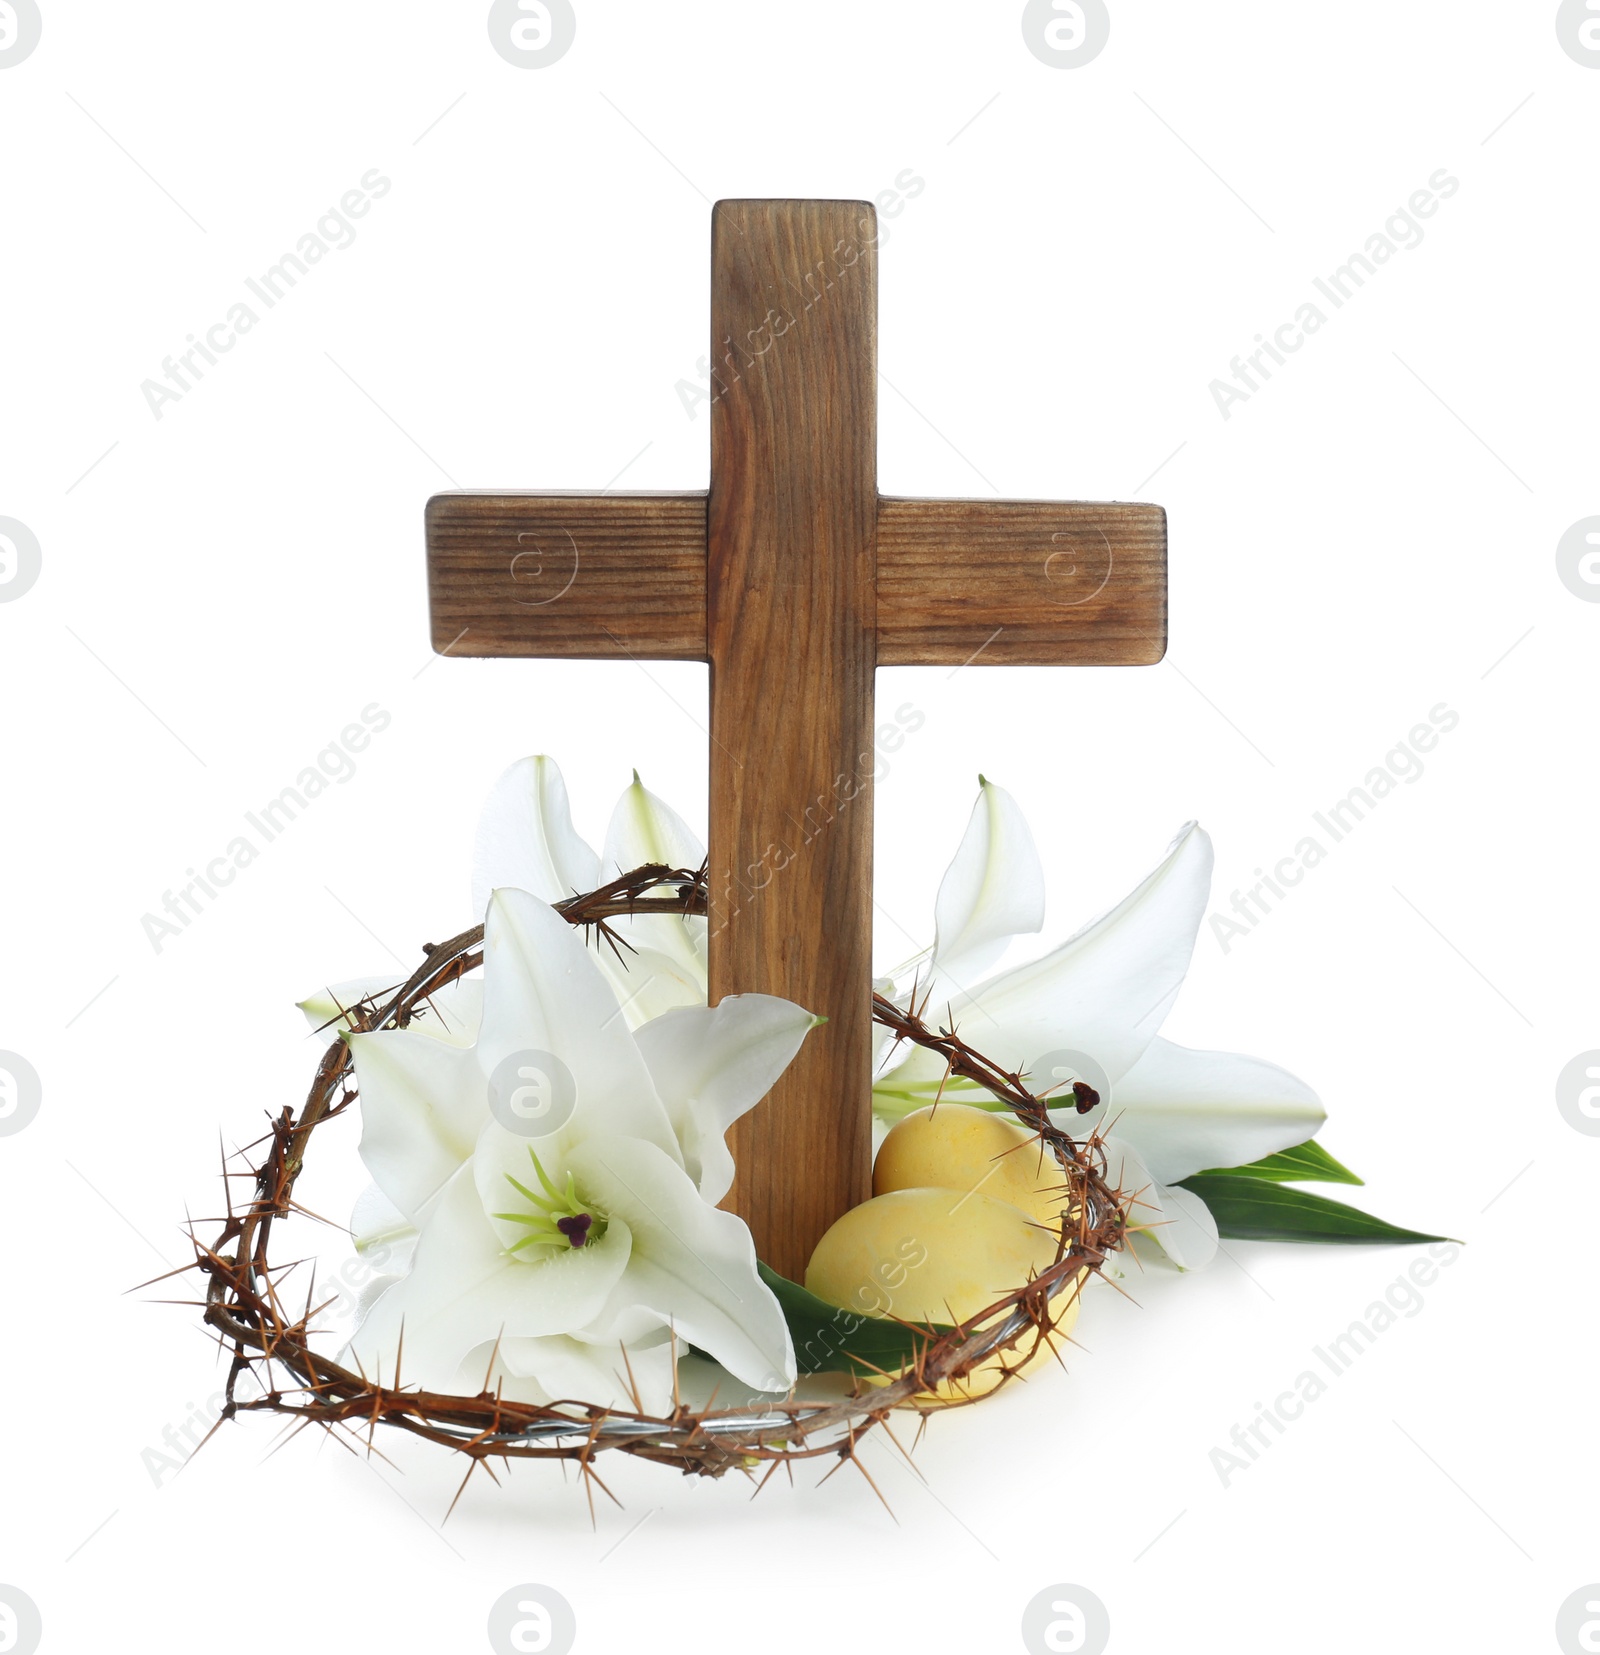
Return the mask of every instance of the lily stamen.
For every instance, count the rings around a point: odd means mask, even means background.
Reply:
[[[512,1254],[537,1246],[560,1249],[578,1249],[601,1237],[605,1230],[605,1218],[584,1205],[577,1191],[573,1174],[568,1171],[564,1191],[552,1183],[531,1145],[528,1152],[543,1194],[537,1193],[507,1172],[506,1179],[534,1210],[530,1213],[503,1212],[492,1215],[504,1221],[526,1226],[529,1233],[513,1243],[509,1250]]]

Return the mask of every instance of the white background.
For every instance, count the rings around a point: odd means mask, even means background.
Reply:
[[[1108,1605],[1114,1651],[1540,1651],[1568,1594],[1594,1579],[1593,1191],[1600,1144],[1561,1119],[1554,1078],[1599,1039],[1592,870],[1594,607],[1558,581],[1555,545],[1596,503],[1593,191],[1600,77],[1561,52],[1550,3],[1117,5],[1105,54],[1065,72],[1027,52],[1018,5],[583,1],[571,54],[530,73],[491,50],[481,4],[277,8],[46,2],[44,43],[0,78],[0,510],[39,536],[43,575],[0,615],[4,743],[0,1043],[39,1069],[44,1109],[0,1147],[0,1578],[39,1603],[48,1650],[484,1649],[488,1606],[519,1582],[547,1583],[575,1606],[581,1650],[1019,1649],[1022,1607],[1054,1582],[1082,1583]],[[894,1515],[853,1472],[750,1492],[624,1463],[606,1469],[620,1510],[545,1467],[474,1485],[441,1530],[460,1470],[402,1440],[369,1462],[303,1436],[271,1458],[268,1421],[229,1427],[177,1478],[146,1457],[221,1378],[195,1314],[125,1290],[184,1258],[183,1218],[219,1210],[218,1156],[303,1092],[315,1056],[291,1002],[327,979],[379,970],[466,922],[472,822],[494,775],[526,752],[556,754],[594,841],[630,770],[704,820],[703,669],[429,660],[421,533],[425,497],[446,487],[703,487],[709,434],[674,390],[705,350],[709,202],[734,195],[874,196],[909,167],[927,187],[884,225],[881,480],[888,493],[1153,499],[1171,512],[1171,660],[1151,670],[898,670],[881,675],[880,704],[926,711],[877,798],[882,953],[927,940],[934,884],[963,826],[979,768],[1014,790],[1041,835],[1058,937],[1131,887],[1190,816],[1216,838],[1218,910],[1443,702],[1460,726],[1272,915],[1226,953],[1206,930],[1169,1035],[1270,1057],[1310,1079],[1331,1110],[1323,1141],[1369,1179],[1361,1205],[1468,1243],[1435,1287],[1249,1469],[1224,1486],[1209,1455],[1384,1291],[1414,1254],[1236,1244],[1202,1277],[1151,1276],[1086,1308],[1071,1368],[932,1425],[912,1477],[884,1447],[866,1455]],[[1222,417],[1208,388],[1441,167],[1461,182],[1453,200],[1259,394]],[[334,253],[159,422],[139,389],[373,167],[393,185]],[[158,955],[140,922],[373,702],[393,717],[358,765]]]

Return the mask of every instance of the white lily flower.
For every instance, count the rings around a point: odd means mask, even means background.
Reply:
[[[1247,1056],[1186,1049],[1157,1036],[1187,971],[1209,891],[1213,853],[1207,835],[1193,822],[1182,829],[1157,869],[1114,909],[1035,961],[983,976],[1014,936],[1042,929],[1045,887],[1033,839],[1013,798],[984,779],[968,829],[940,888],[935,914],[936,941],[914,986],[901,989],[902,1003],[931,991],[928,1014],[955,1027],[987,1057],[1057,1095],[1075,1079],[1085,1079],[1103,1095],[1100,1105],[1085,1115],[1064,1111],[1061,1124],[1079,1136],[1095,1129],[1115,1132],[1129,1188],[1143,1191],[1135,1217],[1181,1267],[1197,1267],[1216,1251],[1216,1228],[1197,1196],[1170,1186],[1201,1170],[1245,1164],[1312,1138],[1326,1116],[1312,1089],[1282,1068]],[[943,1061],[924,1049],[903,1047],[888,1054],[874,1087],[875,1113],[890,1122],[940,1096],[982,1105],[990,1095],[962,1080],[947,1081]]]
[[[518,761],[497,781],[485,805],[478,830],[473,887],[474,913],[483,915],[492,891],[507,886],[528,890],[552,904],[597,887],[640,866],[655,863],[695,872],[705,860],[705,847],[682,817],[640,783],[638,773],[619,799],[610,822],[603,855],[598,856],[574,829],[566,786],[554,759],[538,756]],[[629,1025],[636,1028],[674,1007],[703,1006],[707,1002],[706,921],[699,916],[639,915],[609,922],[624,946],[619,953],[597,935],[590,940],[597,960],[615,987]]]
[[[357,1253],[380,1272],[368,1280],[355,1307],[358,1321],[377,1296],[410,1268],[418,1235],[413,1225],[377,1185],[372,1185],[356,1200],[350,1226]],[[455,1046],[470,1046],[476,1041],[482,1014],[482,980],[475,977],[454,980],[413,1010],[410,1031]],[[356,1028],[353,1009],[364,1002],[380,1009],[399,990],[400,982],[392,975],[352,980],[327,987],[298,1004],[313,1031],[329,1043]]]
[[[528,891],[552,905],[650,863],[696,871],[705,860],[705,847],[684,820],[666,803],[641,785],[637,771],[612,812],[603,856],[597,855],[575,830],[565,781],[553,758],[538,755],[516,762],[495,782],[479,819],[474,854],[473,913],[483,919],[493,890],[509,887]],[[596,934],[589,939],[594,958],[613,985],[629,1026],[635,1029],[674,1008],[704,1006],[708,998],[706,920],[701,916],[635,915],[608,922],[622,944],[620,953]],[[398,988],[400,979],[390,974],[334,983],[299,1004],[314,1029],[331,1039],[351,1027],[350,1007]],[[423,1032],[467,1044],[476,1040],[482,987],[470,979],[451,985],[431,998],[413,1025]]]
[[[362,978],[330,985],[297,1004],[313,1031],[330,1042],[356,1026],[353,1011],[362,1002],[380,1008],[399,991],[402,979],[393,974]],[[476,1038],[482,1010],[482,983],[476,978],[465,978],[449,983],[416,1008],[411,1027],[447,1042],[469,1046]]]
[[[1201,1269],[1212,1261],[1219,1247],[1218,1225],[1202,1199],[1189,1190],[1157,1184],[1137,1150],[1115,1135],[1104,1139],[1107,1177],[1112,1187],[1121,1190],[1128,1199],[1128,1224],[1136,1241],[1144,1237],[1156,1243],[1171,1263],[1181,1270]]]
[[[782,1310],[757,1273],[753,1241],[742,1220],[715,1207],[733,1179],[725,1129],[769,1091],[817,1019],[789,1002],[754,994],[671,1011],[634,1034],[619,1010],[617,997],[582,940],[548,904],[523,891],[505,889],[488,901],[480,1018],[468,1044],[450,1024],[350,1035],[364,1123],[360,1151],[378,1189],[356,1212],[359,1245],[384,1248],[405,1270],[368,1303],[350,1349],[367,1373],[414,1384],[437,1390],[499,1388],[508,1397],[546,1402],[570,1398],[663,1410],[672,1393],[672,1336],[700,1347],[757,1390],[784,1391],[795,1381],[794,1354]]]

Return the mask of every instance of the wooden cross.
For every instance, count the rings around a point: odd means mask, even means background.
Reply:
[[[1166,632],[1166,513],[1148,505],[880,498],[876,477],[876,212],[866,202],[733,200],[715,206],[712,237],[713,411],[709,494],[446,494],[429,502],[427,524],[433,647],[457,655],[710,662],[710,999],[755,990],[788,998],[827,1018],[767,1100],[733,1129],[738,1176],[728,1203],[750,1223],[761,1258],[785,1276],[801,1280],[812,1248],[832,1221],[870,1195],[872,824],[875,668],[879,665],[1147,665],[1163,658]],[[1067,738],[1042,719],[1040,737]]]

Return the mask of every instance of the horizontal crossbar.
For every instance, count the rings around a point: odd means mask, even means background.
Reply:
[[[877,552],[877,660],[880,665],[1140,665],[1161,660],[1166,644],[1166,515],[1155,505],[1027,501],[966,501],[884,498],[879,502]],[[437,496],[428,506],[428,565],[434,648],[456,656],[706,661],[706,495],[511,493]]]

